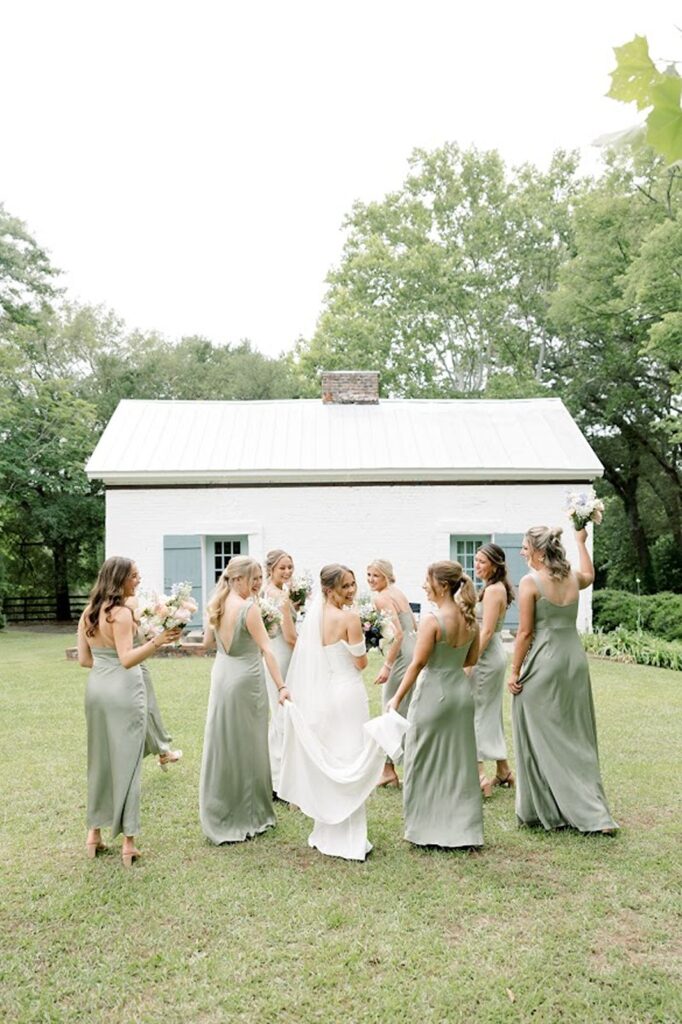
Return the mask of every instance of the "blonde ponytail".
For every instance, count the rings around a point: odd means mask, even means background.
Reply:
[[[246,577],[251,580],[256,573],[260,571],[260,564],[255,560],[247,556],[234,556],[223,571],[209,600],[206,607],[209,623],[216,630],[218,629],[225,610],[225,603],[234,581],[239,578]]]

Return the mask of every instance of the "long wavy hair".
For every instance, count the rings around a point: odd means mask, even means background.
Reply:
[[[476,625],[476,619],[475,610],[477,601],[476,592],[472,580],[464,571],[460,563],[448,560],[443,560],[429,565],[427,569],[427,575],[429,579],[449,588],[450,594],[461,613],[467,626],[471,629]]]
[[[110,613],[114,608],[125,606],[126,597],[124,591],[125,583],[132,571],[134,563],[131,559],[120,556],[111,556],[101,566],[95,583],[90,593],[87,606],[83,612],[86,636],[93,637],[99,628],[100,613],[104,611],[106,623],[112,623]]]
[[[209,623],[216,631],[219,627],[225,610],[225,602],[235,580],[239,578],[246,577],[250,582],[261,569],[259,563],[254,559],[248,556],[233,556],[221,574],[214,590],[206,606]]]
[[[571,566],[566,556],[566,552],[561,540],[563,529],[559,527],[549,528],[545,526],[535,526],[526,531],[525,538],[531,547],[542,555],[544,564],[551,579],[561,581],[567,578],[571,571]]]
[[[494,583],[503,582],[506,591],[507,607],[509,607],[515,598],[515,592],[508,575],[505,552],[500,546],[494,543],[488,543],[481,546],[477,552],[485,555],[494,567],[493,573],[489,579],[485,581],[478,597],[479,602],[483,600],[484,593],[486,588]]]

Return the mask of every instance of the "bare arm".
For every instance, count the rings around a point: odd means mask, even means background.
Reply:
[[[132,628],[134,624],[132,609],[125,607],[113,609],[112,615],[113,635],[115,648],[120,662],[126,668],[131,668],[136,666],[156,652],[160,647],[177,639],[183,633],[181,628],[167,630],[137,647],[133,646]]]
[[[78,638],[77,642],[78,662],[81,667],[92,667],[93,663],[93,658],[91,650],[86,638],[84,616],[82,615],[79,621],[78,628]]]
[[[473,639],[466,656],[464,663],[464,667],[474,666],[480,657],[481,651],[481,635],[477,624],[476,626]]]
[[[270,646],[270,641],[262,619],[260,608],[254,602],[247,612],[245,619],[246,626],[248,631],[260,649],[269,672],[279,692],[279,704],[291,698],[282,678],[278,664]]]
[[[587,530],[583,529],[576,532],[576,541],[578,546],[579,562],[579,571],[575,573],[580,590],[586,589],[594,582],[594,568],[593,563],[586,546]]]
[[[535,610],[537,594],[537,588],[531,576],[527,575],[522,578],[519,587],[519,608],[520,620],[514,644],[512,655],[512,665],[508,684],[508,688],[513,695],[521,692],[523,686],[518,683],[522,664],[527,654],[533,637],[535,626]]]
[[[480,644],[479,657],[483,654],[494,634],[497,623],[503,610],[502,599],[499,591],[490,587],[484,591],[482,603],[483,607],[483,614],[480,633]]]
[[[439,628],[435,616],[424,616],[418,627],[416,643],[413,657],[401,684],[393,698],[389,702],[388,707],[397,710],[403,698],[413,686],[421,671],[426,665],[435,645]]]
[[[347,633],[349,644],[357,644],[364,642],[365,638],[360,618],[356,612],[346,611]],[[362,671],[368,664],[368,659],[366,654],[359,656],[352,656],[356,667]]]
[[[374,682],[379,685],[387,683],[394,664],[400,652],[404,634],[393,599],[384,600],[379,594],[374,602],[377,609],[390,615],[394,631],[394,638],[386,653],[384,662]]]
[[[286,595],[280,606],[282,617],[282,623],[281,627],[283,636],[285,640],[292,648],[296,645],[297,637],[292,611],[292,603]]]
[[[215,631],[212,625],[207,622],[204,630],[203,641],[203,647],[207,650],[213,650],[216,646],[216,638]]]

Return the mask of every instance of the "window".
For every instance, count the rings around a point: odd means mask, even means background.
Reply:
[[[482,545],[490,542],[490,535],[477,534],[479,535],[452,535],[450,539],[450,553],[451,559],[460,563],[467,574],[476,582],[474,570],[474,557],[476,552]]]
[[[246,552],[246,545],[243,544],[244,538],[231,537],[213,541],[213,581],[217,582],[222,573],[233,557]]]

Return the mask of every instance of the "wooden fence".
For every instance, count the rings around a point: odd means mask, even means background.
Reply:
[[[5,615],[8,622],[57,621],[57,605],[55,596],[28,596],[26,597],[5,597],[0,604],[0,609]],[[71,620],[77,619],[84,609],[88,599],[87,595],[71,595],[69,599],[70,611]]]

